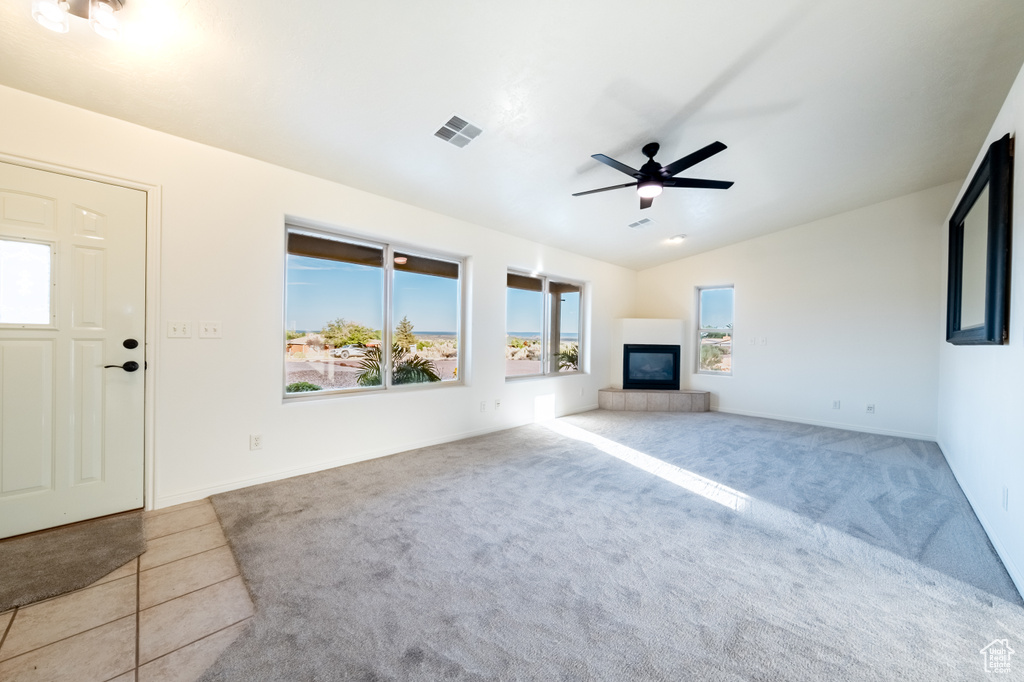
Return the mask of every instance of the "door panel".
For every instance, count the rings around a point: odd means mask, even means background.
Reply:
[[[146,197],[144,192],[0,162],[0,248],[0,290],[0,503],[0,538],[141,507],[143,503],[145,345],[126,350],[124,339],[145,339],[145,241]],[[127,361],[138,362],[139,371],[127,372],[120,367]],[[48,272],[42,246],[51,252]]]
[[[54,451],[52,433],[52,416],[54,409],[53,382],[54,344],[52,340],[6,340],[0,343],[0,429],[0,491],[5,498],[52,490]]]

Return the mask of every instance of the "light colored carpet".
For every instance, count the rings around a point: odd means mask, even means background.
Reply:
[[[987,679],[980,650],[993,640],[1006,638],[1015,650],[1024,652],[1024,608],[935,444],[721,414],[622,413],[597,411],[215,496],[213,500],[257,606],[253,625],[206,674],[204,680],[892,680]]]
[[[96,519],[33,534],[0,541],[0,612],[85,587],[142,554],[146,548],[143,532],[143,517],[140,511]]]

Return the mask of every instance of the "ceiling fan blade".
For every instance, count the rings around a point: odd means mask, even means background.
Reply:
[[[726,149],[728,147],[719,141],[716,141],[699,150],[688,155],[664,167],[662,170],[664,174],[671,177],[682,171],[695,165]]]
[[[637,170],[625,165],[603,154],[595,154],[591,157],[613,168],[628,175],[639,178],[642,174]]]
[[[653,203],[653,197],[640,197],[640,209],[642,210],[650,207]]]
[[[638,184],[634,181],[633,183],[629,183],[601,188],[572,194],[572,196],[581,196],[601,192],[629,187],[633,187]]]
[[[723,181],[688,178],[669,178],[664,181],[664,187],[691,188],[722,189],[727,189],[735,183],[731,181]]]

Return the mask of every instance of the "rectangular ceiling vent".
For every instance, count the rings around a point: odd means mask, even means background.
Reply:
[[[481,134],[482,130],[478,127],[454,115],[447,123],[434,133],[434,135],[460,148],[467,146],[471,141]]]
[[[637,229],[649,227],[654,224],[654,220],[647,218],[643,218],[639,220],[629,224],[628,227],[633,229]]]

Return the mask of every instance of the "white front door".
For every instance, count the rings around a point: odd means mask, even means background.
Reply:
[[[143,507],[144,436],[146,194],[140,191],[0,162],[0,538]]]

